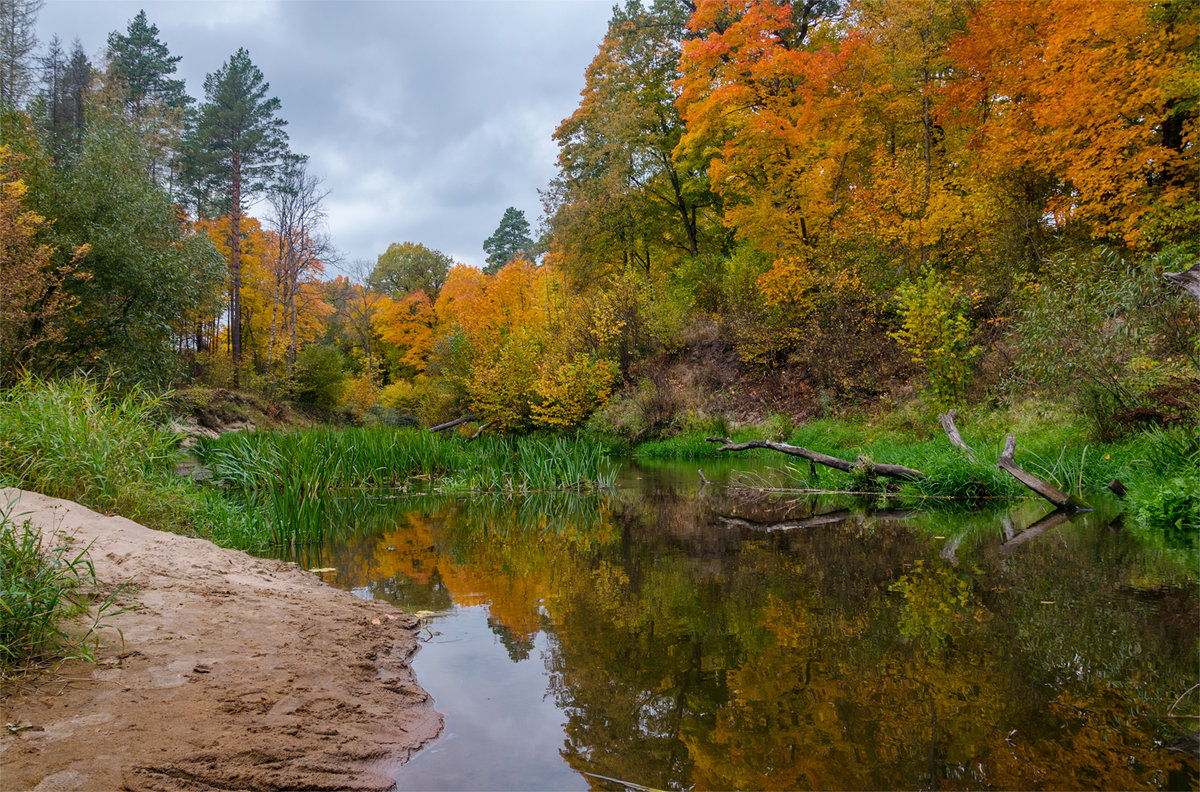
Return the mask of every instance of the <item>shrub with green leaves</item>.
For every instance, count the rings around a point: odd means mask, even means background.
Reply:
[[[973,364],[981,349],[971,343],[972,329],[967,317],[968,301],[964,292],[931,269],[919,281],[902,283],[897,292],[902,320],[902,328],[891,335],[912,355],[912,360],[925,369],[937,408],[946,408],[960,403],[970,376]]]
[[[313,345],[301,350],[296,362],[296,398],[299,402],[328,407],[334,407],[340,402],[345,378],[344,361],[340,352],[335,347],[324,345]]]
[[[1176,251],[1166,251],[1153,258],[1131,258],[1114,248],[1100,247],[1083,254],[1068,252],[1047,260],[1039,282],[1028,289],[1014,327],[1022,349],[1017,368],[1022,382],[1034,382],[1055,392],[1070,395],[1093,421],[1099,439],[1113,439],[1129,432],[1132,424],[1119,418],[1136,415],[1139,409],[1154,406],[1145,402],[1152,391],[1176,378],[1192,382],[1200,365],[1200,322],[1187,294],[1160,277],[1164,270],[1187,268]]]

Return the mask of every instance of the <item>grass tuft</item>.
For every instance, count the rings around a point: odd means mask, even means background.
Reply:
[[[47,547],[40,532],[27,520],[19,524],[13,516],[14,502],[0,507],[0,678],[6,681],[54,659],[94,659],[94,647],[87,641],[101,625],[101,619],[121,612],[115,602],[120,589],[100,601],[89,618],[97,581],[94,568],[87,554],[90,548],[76,549],[67,539]],[[83,634],[67,632],[67,625],[87,618],[91,621]]]

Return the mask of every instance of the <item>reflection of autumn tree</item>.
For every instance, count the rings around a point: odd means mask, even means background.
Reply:
[[[876,535],[858,535],[858,527],[832,525],[806,535],[743,536],[701,521],[688,526],[668,524],[656,532],[657,509],[648,501],[627,515],[626,541],[619,557],[602,557],[587,580],[552,605],[559,636],[558,650],[551,659],[557,699],[568,714],[566,757],[575,768],[657,787],[760,788],[777,785],[767,779],[775,765],[763,764],[762,742],[797,717],[799,700],[789,692],[814,677],[801,644],[843,645],[844,636],[861,634],[871,622],[854,603],[872,602],[905,558],[917,553],[916,547],[881,527]],[[786,624],[812,624],[821,632],[787,643],[776,640],[779,620]],[[872,655],[857,661],[869,668],[881,653],[877,645],[891,639],[885,631],[876,641],[859,644]],[[741,709],[739,696],[755,702],[760,691],[765,709]],[[705,513],[692,496],[691,507],[699,518]]]
[[[598,546],[612,540],[612,533],[603,499],[544,496],[535,498],[474,498],[462,502],[446,520],[438,543],[444,558],[454,561],[453,571],[448,573],[448,580],[458,602],[487,603],[492,627],[515,659],[528,655],[535,635],[544,628],[543,605],[561,584],[560,576],[569,575],[573,566],[584,560],[572,553],[573,548]]]
[[[392,506],[390,521],[385,513],[374,524],[374,529],[340,545],[332,555],[313,562],[339,569],[339,584],[351,588],[364,588],[411,611],[448,609],[452,602],[462,606],[487,605],[490,625],[516,660],[532,649],[534,635],[545,627],[542,605],[550,596],[561,571],[582,560],[572,555],[572,549],[599,547],[613,540],[613,530],[602,497],[566,497],[557,493],[525,498],[426,498]]]
[[[1156,702],[1130,695],[1121,683],[1098,679],[1074,692],[1064,692],[1048,704],[1048,712],[1057,728],[1054,734],[1017,736],[1007,741],[999,734],[993,735],[992,743],[983,747],[994,785],[1010,788],[1033,789],[1047,788],[1076,789],[1098,788],[1125,789],[1152,787],[1175,789],[1195,788],[1198,780],[1195,759],[1163,749],[1146,715],[1161,713]]]
[[[646,492],[612,498],[431,498],[397,511],[390,522],[324,562],[343,569],[366,564],[370,572],[341,579],[413,610],[446,608],[450,603],[487,606],[491,627],[514,660],[527,658],[538,630],[547,634],[551,691],[566,717],[564,759],[577,770],[659,788],[1074,788],[1195,785],[1195,762],[1155,744],[1174,736],[1157,720],[1194,675],[1195,617],[1187,631],[1159,610],[1146,588],[1174,580],[1124,533],[1114,532],[1096,515],[1069,522],[1002,553],[997,549],[1007,537],[990,521],[965,522],[967,534],[954,536],[957,559],[947,561],[924,536],[955,534],[948,516],[915,525],[847,511],[845,520],[788,532],[762,533],[749,526],[774,514],[771,504],[742,502],[725,493],[695,494],[647,483]],[[783,502],[780,513],[811,512],[820,505]],[[749,519],[735,526],[718,518],[735,510]],[[1018,531],[1038,516],[1015,511]]]

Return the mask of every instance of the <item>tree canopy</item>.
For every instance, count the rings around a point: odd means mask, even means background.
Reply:
[[[534,244],[530,234],[530,226],[523,211],[510,206],[506,209],[496,230],[483,244],[483,249],[487,255],[487,264],[483,271],[492,275],[505,265],[520,256],[530,257]]]
[[[454,260],[448,255],[415,242],[391,243],[385,252],[380,255],[367,281],[371,287],[388,293],[395,297],[402,297],[421,290],[432,300],[436,300]]]

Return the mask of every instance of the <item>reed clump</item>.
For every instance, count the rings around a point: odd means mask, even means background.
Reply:
[[[48,544],[28,520],[17,523],[13,503],[0,505],[0,680],[7,680],[52,659],[93,659],[94,647],[88,640],[105,617],[120,612],[115,602],[120,590],[93,603],[97,582],[95,570],[87,554],[89,548],[75,548],[65,539]],[[83,630],[68,631],[66,627],[81,620],[89,623]]]
[[[560,437],[486,437],[474,443],[417,430],[377,427],[344,429],[315,428],[298,431],[273,431],[231,434],[199,444],[198,457],[214,474],[215,480],[244,491],[285,491],[301,496],[349,488],[400,488],[407,491],[434,488],[445,491],[479,491],[513,493],[568,489],[585,490],[608,487],[614,475],[599,443]]]
[[[538,492],[588,492],[609,487],[616,476],[599,443],[562,437],[485,437],[471,444],[456,436],[446,437],[419,430],[371,427],[344,429],[315,428],[298,431],[272,431],[231,434],[201,443],[197,450],[201,462],[214,473],[214,481],[231,489],[243,500],[245,512],[256,515],[274,545],[312,543],[356,523],[343,503],[346,496],[380,491],[410,495],[484,493],[505,496]]]
[[[105,388],[103,383],[82,376],[48,382],[28,375],[6,391],[0,392],[0,479],[49,495],[80,501],[95,509],[119,511],[135,520],[143,510],[152,507],[154,485],[165,481],[175,454],[176,436],[156,425],[153,418],[161,409],[163,399],[136,388],[119,393]]]

